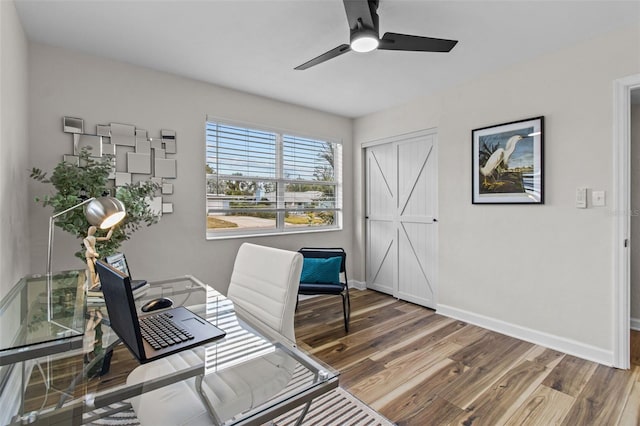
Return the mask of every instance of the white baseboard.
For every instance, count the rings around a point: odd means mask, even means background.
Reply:
[[[349,280],[349,288],[354,288],[360,290],[366,290],[366,282],[353,280]]]
[[[631,329],[636,331],[640,331],[640,319],[638,318],[631,318],[630,321],[630,327]]]
[[[459,309],[445,305],[438,305],[436,311],[439,314],[507,335],[513,337],[575,356],[609,366],[613,366],[613,352],[572,340],[509,323],[503,321]],[[639,319],[637,325],[640,325]]]

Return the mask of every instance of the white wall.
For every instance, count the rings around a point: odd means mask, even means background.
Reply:
[[[236,251],[243,239],[205,241],[204,127],[206,114],[320,136],[328,136],[344,142],[344,164],[352,164],[352,120],[212,85],[126,64],[39,44],[30,44],[30,139],[33,165],[50,171],[72,147],[70,135],[62,132],[61,116],[79,117],[85,119],[85,131],[94,131],[95,125],[115,122],[132,124],[149,131],[150,136],[159,135],[160,129],[171,129],[177,131],[177,176],[172,197],[175,213],[163,216],[160,223],[138,231],[123,246],[136,278],[155,279],[192,274],[226,292]],[[252,238],[250,242],[295,250],[305,245],[342,246],[350,253],[352,249],[353,182],[351,168],[344,167],[344,231]],[[32,244],[31,269],[36,271],[45,269],[47,223],[50,211],[34,203],[30,207],[30,222],[32,226]],[[72,256],[81,243],[62,231],[57,229],[53,263],[56,270],[83,266],[82,262]],[[49,189],[45,185],[32,181],[29,192],[32,196],[45,194]]]
[[[0,204],[0,277],[0,299],[17,282],[19,278],[27,273],[29,268],[29,231],[27,218],[28,204],[27,182],[28,176],[28,130],[27,91],[28,47],[26,38],[16,12],[13,1],[0,1]]]
[[[615,79],[640,72],[640,26],[604,36],[468,82],[450,90],[386,111],[355,120],[354,141],[356,147],[368,141],[426,128],[439,128],[439,306],[442,311],[498,329],[606,363],[612,361],[612,229],[612,83]],[[545,115],[545,205],[471,205],[471,129]],[[579,210],[574,207],[575,188],[581,186],[608,191],[608,207]],[[362,151],[354,149],[356,187],[362,188]],[[358,248],[363,246],[363,223],[357,222]],[[357,214],[363,208],[361,202],[355,209]]]
[[[631,228],[631,249],[630,282],[631,286],[630,299],[630,309],[632,321],[632,327],[640,330],[640,104],[631,105],[631,216],[630,220]]]

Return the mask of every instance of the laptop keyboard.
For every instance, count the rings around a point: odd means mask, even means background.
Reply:
[[[170,319],[174,316],[170,313],[166,312],[155,315],[144,317],[140,319],[140,326],[142,337],[156,350],[181,343],[193,339],[195,337]]]

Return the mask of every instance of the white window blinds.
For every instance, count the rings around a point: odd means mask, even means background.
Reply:
[[[207,146],[207,163],[216,174],[224,176],[235,176],[276,178],[276,133],[207,122],[206,130]]]
[[[283,135],[283,161],[284,179],[331,182],[334,182],[334,144],[324,141],[310,139],[287,135]]]
[[[341,226],[341,201],[340,196],[341,174],[341,145],[333,142],[272,131],[262,130],[208,120],[206,124],[206,169],[207,239],[228,235],[250,235],[280,232],[304,232],[308,230],[336,229]]]

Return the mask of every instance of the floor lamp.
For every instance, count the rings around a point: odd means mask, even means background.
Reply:
[[[119,223],[126,215],[126,211],[123,203],[115,197],[109,196],[106,196],[97,198],[93,197],[85,200],[77,204],[50,217],[49,222],[48,247],[47,258],[47,286],[48,296],[47,317],[50,322],[52,318],[51,296],[52,292],[52,252],[55,220],[59,217],[81,206],[86,205],[85,212],[85,216],[90,224],[101,229],[107,229],[112,227]]]

